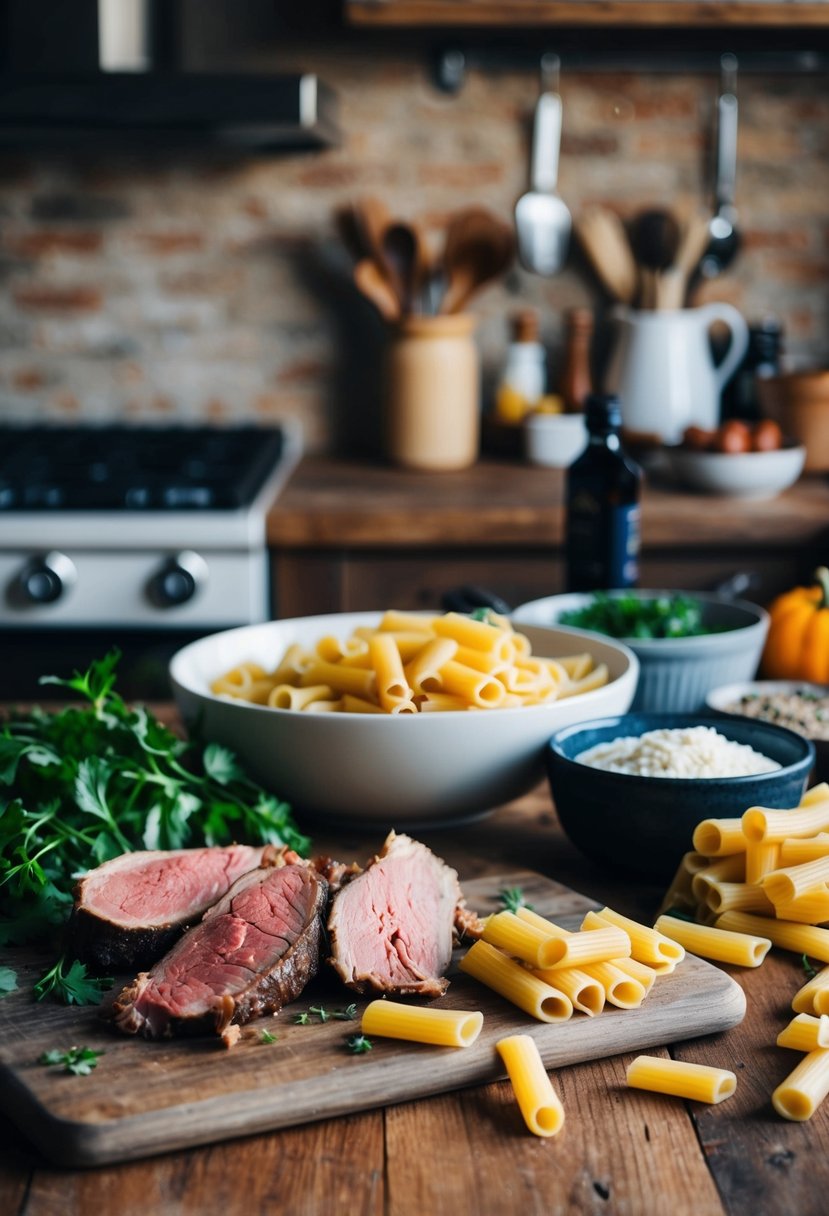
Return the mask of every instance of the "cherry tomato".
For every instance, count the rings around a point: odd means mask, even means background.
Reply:
[[[781,429],[776,421],[766,418],[755,425],[752,438],[752,446],[754,451],[768,451],[777,450],[783,445],[783,437]]]
[[[732,454],[744,453],[750,451],[752,446],[751,431],[745,423],[739,420],[731,420],[720,427],[717,433],[714,447],[716,451]]]
[[[696,450],[709,450],[712,446],[716,435],[715,431],[696,426],[689,426],[683,433],[682,441],[684,446]]]

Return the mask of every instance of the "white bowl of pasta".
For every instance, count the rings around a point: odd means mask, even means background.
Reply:
[[[169,666],[173,692],[187,728],[234,751],[251,775],[301,813],[326,820],[397,828],[436,827],[480,815],[529,791],[544,778],[544,748],[554,730],[596,716],[626,712],[632,700],[638,676],[637,657],[622,643],[565,627],[529,627],[518,634],[504,617],[496,625],[453,614],[402,614],[377,611],[289,619],[224,631],[190,643],[175,654]],[[531,692],[536,676],[543,688]]]

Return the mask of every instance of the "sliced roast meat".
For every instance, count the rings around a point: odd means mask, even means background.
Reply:
[[[75,893],[75,904],[68,928],[68,948],[73,955],[96,970],[133,971],[151,966],[168,950],[187,926],[200,920],[206,910],[222,897],[239,876],[261,865],[265,848],[245,845],[164,851],[139,851],[122,855],[92,870],[79,881]]]
[[[261,868],[243,875],[217,904],[210,908],[200,923],[189,930],[149,973],[143,973],[119,995],[113,1007],[117,1026],[126,1033],[140,1033],[149,1039],[212,1030],[222,1035],[231,1024],[241,1025],[262,1014],[275,1012],[298,995],[318,970],[323,910],[327,901],[327,882],[313,867],[298,860],[282,866]]]
[[[423,844],[392,831],[380,852],[363,871],[340,888],[334,895],[328,920],[331,952],[330,963],[345,983],[360,992],[371,989],[379,992],[438,996],[449,986],[444,976],[451,959],[455,911],[462,898],[456,873]]]

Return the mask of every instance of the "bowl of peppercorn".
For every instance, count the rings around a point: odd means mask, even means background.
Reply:
[[[710,691],[706,699],[707,708],[717,716],[759,719],[783,726],[810,739],[815,748],[814,781],[829,781],[829,686],[800,680],[756,680],[722,685]]]

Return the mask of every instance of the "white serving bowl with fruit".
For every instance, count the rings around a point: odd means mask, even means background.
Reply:
[[[270,622],[217,633],[184,646],[171,660],[170,677],[176,701],[190,730],[232,749],[255,778],[301,813],[354,827],[410,828],[443,826],[484,813],[529,791],[544,778],[544,749],[551,734],[564,725],[597,716],[625,712],[632,702],[639,673],[638,659],[624,643],[573,629],[551,626],[521,628],[535,655],[555,659],[590,654],[593,669],[606,664],[607,678],[600,686],[537,705],[414,713],[327,712],[274,708],[213,691],[217,679],[244,664],[255,664],[270,673],[292,645],[313,649],[324,638],[348,639],[359,629],[376,630],[383,615],[380,611],[326,615]]]
[[[689,488],[708,493],[731,497],[759,500],[773,498],[796,482],[803,470],[806,458],[805,446],[786,440],[778,424],[769,418],[750,424],[733,418],[711,431],[696,427],[687,428],[680,444],[665,448],[668,465],[676,479]]]

